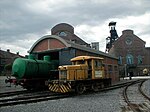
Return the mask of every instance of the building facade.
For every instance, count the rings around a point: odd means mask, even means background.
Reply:
[[[120,74],[127,76],[130,74],[137,76],[138,75],[142,75],[142,72],[144,68],[146,68],[150,70],[150,47],[145,47],[146,42],[141,39],[136,35],[134,34],[133,30],[124,30],[123,32],[122,30],[122,35],[114,42],[112,47],[109,52],[109,54],[116,56],[119,58],[120,72]]]
[[[105,70],[106,74],[111,76],[113,81],[114,82],[119,80],[118,63],[118,58],[115,57],[108,54],[95,49],[94,48],[92,49],[90,45],[76,35],[74,33],[74,29],[71,25],[64,23],[62,23],[55,26],[51,29],[51,34],[53,35],[47,35],[42,37],[34,43],[28,52],[31,54],[34,54],[38,59],[42,59],[44,55],[48,55],[50,56],[52,60],[57,60],[59,66],[60,65],[64,65],[71,64],[70,59],[75,57],[78,56],[84,55],[88,56],[99,56],[104,58],[104,64],[106,69]]]
[[[12,54],[8,48],[7,51],[0,50],[0,74],[5,74],[5,72],[11,72],[9,71],[5,71],[4,73],[4,69],[6,65],[11,65],[15,59],[19,57],[23,57],[24,56],[20,56],[19,53],[14,54],[13,52]]]

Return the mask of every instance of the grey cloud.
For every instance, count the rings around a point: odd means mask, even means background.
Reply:
[[[150,7],[150,1],[148,0],[135,0],[122,0],[123,1],[117,0],[113,1],[111,0],[107,0],[103,3],[99,2],[102,0],[81,0],[79,1],[75,0],[71,2],[73,3],[66,3],[69,1],[60,2],[62,3],[57,3],[53,6],[54,5],[49,4],[48,9],[46,12],[45,10],[41,11],[40,9],[32,7],[33,4],[37,2],[37,0],[1,0],[0,3],[0,37],[2,41],[0,42],[10,42],[16,39],[25,39],[26,35],[32,33],[38,35],[44,35],[45,31],[50,30],[55,25],[61,22],[66,22],[74,26],[82,24],[87,24],[91,26],[96,26],[104,23],[107,19],[114,18],[122,18],[130,15],[135,16],[140,15],[149,11]]]

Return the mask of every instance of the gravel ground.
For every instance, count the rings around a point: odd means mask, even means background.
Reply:
[[[42,102],[36,103],[34,104],[20,105],[8,107],[4,107],[0,109],[1,112],[120,112],[121,110],[119,106],[119,94],[117,94],[121,91],[119,89],[111,91],[105,92],[104,92],[96,94],[88,95],[82,95],[71,98],[67,98],[58,100],[54,100]]]
[[[150,83],[150,79],[144,83],[142,88],[146,94],[146,95],[150,96]],[[148,86],[149,88],[147,88]]]
[[[7,80],[6,76],[0,76],[0,93],[12,91],[17,91],[22,90],[24,89],[20,86],[11,85],[11,87],[9,83],[6,84],[5,81],[6,78]]]
[[[124,89],[115,89],[117,90],[113,90],[105,92],[98,93],[87,95],[82,95],[70,98],[65,98],[63,99],[46,101],[35,103],[23,105],[10,106],[6,107],[2,107],[0,108],[0,112],[122,112],[121,106],[122,108],[122,103],[124,102],[122,98],[122,90]],[[146,83],[145,84],[145,89],[149,89],[150,88],[146,86],[150,86]],[[150,80],[147,82],[150,83]]]

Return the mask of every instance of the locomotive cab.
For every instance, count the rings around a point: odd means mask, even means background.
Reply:
[[[49,87],[50,91],[59,92],[65,93],[68,92],[74,91],[80,94],[81,94],[87,89],[92,89],[95,91],[102,87],[106,85],[106,83],[108,84],[112,83],[109,81],[111,81],[109,77],[108,79],[104,73],[104,68],[102,63],[103,59],[104,58],[89,56],[79,56],[72,59],[71,58],[72,65],[69,65],[59,66],[58,71],[59,69],[59,80],[53,80],[49,82]],[[105,81],[107,82],[104,82]]]

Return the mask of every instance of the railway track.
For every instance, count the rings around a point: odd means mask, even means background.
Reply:
[[[5,97],[7,97],[17,95],[28,93],[35,92],[37,91],[33,91],[23,90],[21,91],[14,91],[8,92],[0,93],[0,98]]]
[[[42,92],[36,91],[14,91],[16,92],[12,92],[0,93],[0,107],[9,106],[21,104],[34,103],[42,101],[52,100],[64,98],[76,96],[76,94],[64,94],[56,93],[52,93],[48,91],[40,91]],[[95,93],[100,92],[107,91],[123,87],[128,85],[132,83],[132,80],[131,82],[127,82],[119,84],[113,85],[109,87],[101,89]],[[83,95],[93,94],[93,92],[88,92]],[[139,81],[137,80],[135,81],[133,82],[135,82]]]
[[[142,86],[145,81],[143,81],[139,84],[138,88],[140,92],[146,99],[150,101],[150,97],[145,93],[143,92],[142,87]]]
[[[35,93],[37,92],[33,93],[35,94],[31,93],[19,95],[13,95],[15,96],[11,95],[10,97],[4,97],[0,98],[0,107],[9,106],[21,104],[34,103],[41,101],[52,100],[57,99],[70,97],[70,94],[58,94],[50,93],[49,91],[45,91],[43,92],[39,92]]]
[[[99,92],[107,91],[116,89],[124,87],[134,82],[135,83],[139,81],[140,80],[131,80],[131,81],[117,84],[104,88],[98,90],[96,93]],[[92,91],[92,93],[93,93],[93,92]],[[87,92],[87,94],[88,94],[88,93]]]
[[[150,112],[150,98],[143,92],[142,87],[143,83],[147,80],[139,80],[139,81],[131,83],[124,88],[123,92],[123,96],[125,101],[127,105],[123,110],[123,111],[128,112]]]

